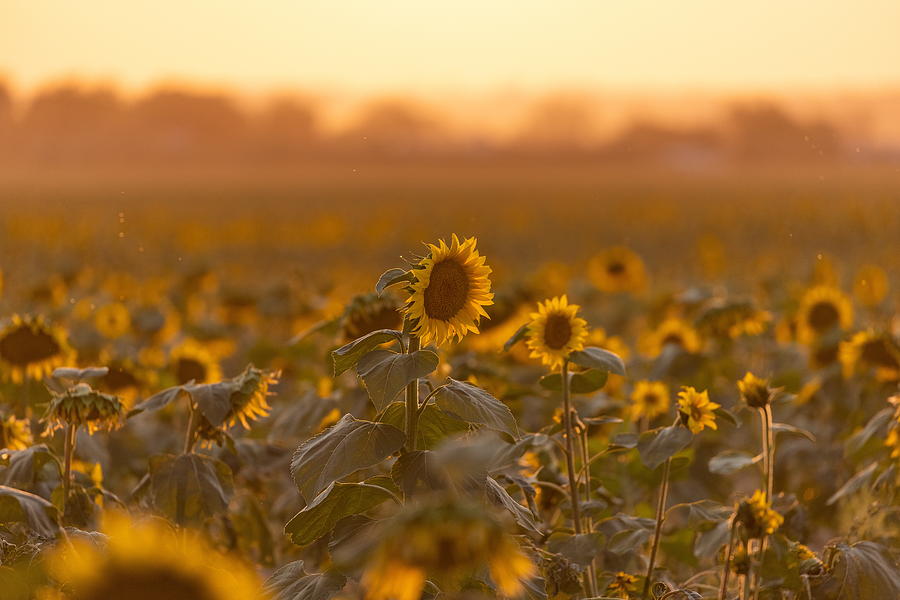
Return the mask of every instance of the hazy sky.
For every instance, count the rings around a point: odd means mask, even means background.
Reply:
[[[0,0],[0,72],[27,90],[46,81],[75,76],[96,80],[113,80],[133,89],[171,78],[255,90],[325,86],[358,91],[521,88],[527,90],[559,87],[682,88],[730,90],[783,90],[789,87],[833,88],[878,87],[900,84],[900,0],[364,0]]]

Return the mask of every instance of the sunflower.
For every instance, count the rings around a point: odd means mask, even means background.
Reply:
[[[343,328],[345,339],[351,341],[377,330],[384,329],[400,329],[402,322],[398,304],[395,298],[390,294],[380,295],[373,293],[357,295],[351,301],[344,312]]]
[[[65,599],[73,600],[263,600],[261,585],[253,570],[235,558],[221,554],[210,547],[195,532],[187,531],[180,535],[161,519],[133,521],[122,513],[106,513],[103,518],[103,531],[108,539],[103,545],[84,536],[72,537],[71,543],[59,544],[47,557],[48,568],[52,576],[66,591]]]
[[[234,379],[238,386],[238,390],[233,393],[230,398],[232,406],[231,410],[226,417],[226,424],[230,427],[240,422],[245,429],[250,429],[249,422],[268,415],[271,408],[267,401],[267,396],[272,395],[269,391],[270,386],[277,384],[280,373],[262,370],[248,365],[242,373]]]
[[[646,272],[643,260],[634,251],[620,246],[607,249],[592,258],[589,262],[587,268],[588,277],[591,281],[600,291],[612,293],[625,292],[640,292],[646,287]]]
[[[622,598],[626,599],[631,598],[631,595],[637,593],[637,583],[638,579],[636,576],[623,572],[617,572],[613,579],[608,585],[604,594],[614,598]]]
[[[837,288],[830,286],[821,285],[809,289],[804,295],[800,304],[797,328],[798,339],[804,343],[810,343],[823,335],[836,329],[848,329],[853,323],[853,309],[849,297]]]
[[[774,533],[782,524],[784,519],[780,514],[772,509],[764,491],[757,489],[750,498],[741,502],[737,511],[737,520],[743,524],[747,532],[749,538],[759,538]]]
[[[141,392],[153,387],[157,378],[155,373],[140,367],[135,361],[129,358],[119,359],[110,358],[104,352],[99,360],[108,368],[107,374],[97,379],[96,384],[101,391],[116,394],[129,408]]]
[[[668,387],[663,382],[642,380],[636,383],[631,395],[632,406],[631,407],[631,418],[635,420],[643,418],[652,419],[656,417],[667,413],[670,406],[670,396]]]
[[[538,302],[538,311],[529,315],[531,320],[527,329],[526,345],[531,351],[531,358],[540,358],[542,362],[553,370],[558,369],[571,352],[582,350],[588,336],[587,321],[577,316],[580,306],[573,304],[568,304],[567,295]]]
[[[870,307],[875,307],[881,304],[887,296],[889,289],[889,282],[888,277],[884,270],[878,265],[863,265],[857,272],[854,280],[853,289],[854,295],[863,306]]]
[[[160,302],[138,304],[131,314],[131,323],[133,331],[138,335],[154,343],[162,343],[174,338],[180,327],[180,320],[176,312],[168,303]]]
[[[697,392],[694,387],[682,386],[681,390],[678,395],[678,407],[682,424],[689,428],[692,433],[696,434],[701,432],[707,427],[716,431],[715,410],[721,406],[709,400],[708,391]]]
[[[80,383],[62,393],[52,392],[51,400],[43,420],[48,423],[47,435],[68,425],[79,426],[87,426],[90,435],[99,430],[112,430],[121,426],[121,418],[125,407],[116,396],[99,392],[86,383]]]
[[[94,324],[98,332],[108,339],[116,339],[126,334],[131,329],[131,316],[129,311],[125,305],[119,302],[113,302],[98,309],[94,317]]]
[[[13,415],[9,415],[4,419],[0,421],[0,449],[15,450],[25,450],[33,444],[33,437],[28,419],[20,419]]]
[[[211,352],[203,345],[193,339],[187,339],[173,349],[170,355],[170,367],[178,384],[185,384],[191,381],[197,384],[210,383],[222,380],[222,374],[220,365]]]
[[[16,383],[21,383],[27,379],[39,380],[49,375],[56,368],[62,366],[71,360],[73,353],[67,342],[64,331],[46,323],[42,317],[13,315],[4,327],[0,328],[0,371],[6,379]]]
[[[449,246],[441,239],[438,245],[429,244],[430,255],[423,258],[413,270],[415,281],[411,284],[412,292],[405,307],[405,313],[414,322],[413,333],[419,337],[423,345],[431,344],[440,345],[455,337],[460,340],[469,332],[478,333],[478,324],[482,316],[488,317],[484,307],[493,304],[493,295],[490,291],[490,267],[485,265],[485,259],[476,249],[476,238],[468,238],[463,242],[454,234]]]
[[[690,354],[695,354],[701,350],[701,339],[696,329],[685,320],[673,316],[664,320],[651,332],[643,337],[642,342],[644,353],[648,356],[654,357],[660,355],[666,346],[673,345]]]
[[[515,597],[524,590],[522,582],[536,573],[535,566],[499,522],[477,505],[448,500],[442,500],[406,508],[386,524],[366,565],[362,580],[367,600],[418,600],[427,578],[441,582],[441,587],[456,584],[486,567],[499,593],[507,597]]]
[[[769,380],[760,378],[748,371],[742,380],[738,381],[738,386],[741,397],[748,406],[754,408],[763,408],[769,404],[773,397],[774,391],[769,386]]]
[[[857,333],[848,341],[841,341],[838,352],[839,358],[843,368],[843,372],[846,377],[851,377],[858,368],[870,368],[875,370],[876,378],[880,381],[895,381],[900,380],[900,345],[889,333],[880,333],[871,330]]]

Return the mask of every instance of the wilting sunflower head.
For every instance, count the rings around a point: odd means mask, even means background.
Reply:
[[[102,307],[97,310],[94,316],[94,326],[100,334],[109,339],[116,339],[128,333],[131,327],[131,315],[127,307],[123,304],[119,302],[113,302]]]
[[[817,286],[808,290],[804,295],[800,304],[797,328],[798,339],[802,342],[807,344],[836,329],[847,329],[853,324],[853,309],[849,298],[840,289],[829,286]]]
[[[636,383],[631,395],[632,406],[631,407],[631,418],[635,420],[643,418],[652,419],[656,417],[668,413],[670,406],[670,396],[668,387],[663,382],[642,380]]]
[[[856,333],[849,341],[840,342],[838,353],[845,377],[849,377],[859,370],[864,369],[874,369],[877,379],[881,381],[900,381],[900,345],[889,333],[881,333],[870,330]]]
[[[646,284],[646,272],[643,260],[633,251],[624,247],[613,247],[603,251],[591,259],[588,264],[588,276],[593,284],[601,291],[613,293],[622,292],[639,292],[643,290]]]
[[[196,384],[210,383],[222,380],[222,373],[219,363],[206,346],[193,339],[187,339],[172,350],[170,357],[170,367],[178,384],[185,384],[193,380]]]
[[[437,245],[429,244],[429,255],[422,259],[413,269],[415,280],[411,285],[412,292],[404,309],[406,316],[414,322],[413,333],[419,337],[423,345],[433,344],[440,345],[453,338],[460,340],[469,332],[478,333],[478,323],[482,317],[489,317],[483,307],[493,304],[489,275],[492,271],[485,263],[485,259],[476,249],[476,238],[468,238],[462,243],[454,233],[449,247],[442,239]]]
[[[779,513],[772,509],[764,491],[757,489],[750,498],[741,502],[738,507],[737,514],[737,520],[744,526],[749,538],[758,538],[774,533],[783,522],[783,518]]]
[[[714,430],[718,428],[715,420],[715,411],[720,405],[710,401],[706,390],[699,392],[693,387],[683,385],[678,395],[678,407],[682,425],[688,427],[693,434],[699,433],[707,427]]]
[[[23,383],[26,379],[39,380],[50,375],[53,370],[69,362],[74,354],[67,342],[64,330],[48,325],[42,317],[14,315],[0,330],[0,376],[15,383]]]
[[[568,303],[567,297],[563,295],[539,303],[537,312],[531,314],[527,330],[526,345],[531,351],[531,358],[540,358],[542,363],[553,369],[559,368],[572,352],[582,350],[588,335],[587,321],[577,316],[580,306]]]
[[[239,386],[238,390],[231,395],[231,410],[226,418],[226,424],[230,427],[240,422],[245,429],[250,429],[249,423],[269,414],[271,408],[267,401],[267,396],[272,395],[269,391],[269,386],[277,384],[280,373],[258,369],[249,364],[242,373],[234,380]]]
[[[13,415],[9,415],[4,419],[0,419],[0,449],[17,450],[24,450],[31,446],[33,442],[33,437],[28,419],[20,419]]]
[[[47,434],[51,433],[68,425],[79,426],[85,426],[91,434],[99,430],[113,430],[120,426],[124,406],[116,396],[99,392],[86,383],[80,383],[62,393],[52,393],[51,400],[43,420],[47,422],[48,426]]]
[[[522,580],[531,577],[536,571],[535,566],[499,522],[478,505],[444,500],[440,500],[407,507],[387,524],[367,563],[362,581],[368,600],[419,600],[426,579],[438,580],[444,585],[453,585],[468,576],[475,575],[486,567],[498,591],[504,596],[514,597],[523,591]]]
[[[122,513],[106,513],[103,518],[103,532],[108,538],[104,545],[74,537],[69,545],[61,543],[47,557],[48,571],[66,592],[65,598],[73,600],[264,600],[261,585],[253,571],[239,560],[219,553],[207,545],[194,532],[186,531],[179,535],[162,520],[133,521]]]
[[[355,296],[345,310],[343,327],[346,340],[351,341],[374,331],[382,329],[400,329],[401,323],[400,306],[393,295],[372,293]]]
[[[697,331],[691,324],[684,320],[676,317],[670,317],[661,322],[653,331],[643,337],[642,342],[643,351],[647,356],[656,357],[669,345],[677,347],[689,354],[695,354],[701,350],[701,340]]]
[[[854,280],[853,291],[855,297],[863,306],[870,307],[875,307],[881,304],[887,296],[889,289],[889,281],[886,272],[879,265],[863,265],[857,272]]]
[[[760,378],[748,371],[745,375],[742,380],[738,381],[738,387],[742,398],[749,407],[756,408],[763,408],[769,404],[774,394],[774,390],[769,387],[769,380]]]
[[[612,581],[608,584],[604,595],[615,598],[622,598],[627,599],[637,592],[637,587],[638,577],[621,571],[616,573]]]

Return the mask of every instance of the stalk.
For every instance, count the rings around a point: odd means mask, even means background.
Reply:
[[[405,422],[406,430],[406,449],[413,452],[416,448],[417,424],[419,413],[419,399],[418,378],[408,384],[406,390],[406,418]],[[411,354],[419,350],[420,342],[417,336],[410,334],[408,346],[407,350],[407,354]]]
[[[730,571],[730,565],[736,533],[737,525],[736,515],[731,518],[730,535],[727,547],[721,580],[721,584],[718,597],[718,600],[726,600],[727,588]]]
[[[71,469],[75,446],[77,429],[75,425],[68,424],[65,431],[64,450],[64,464],[63,487],[63,514],[65,514],[65,510],[69,497],[71,482]]]
[[[767,501],[771,503],[773,501],[774,489],[774,476],[775,444],[773,425],[773,414],[771,405],[767,403],[764,409],[766,442],[769,455],[768,463],[769,469],[767,476]]]
[[[575,534],[579,536],[583,532],[581,519],[580,502],[578,495],[578,475],[575,469],[574,460],[575,447],[573,438],[574,434],[572,425],[570,396],[568,372],[568,360],[564,360],[560,369],[561,379],[564,416],[566,459],[568,482],[568,491],[572,508]],[[594,581],[590,581],[590,573],[583,582],[584,592],[589,596],[593,596]]]
[[[667,500],[671,462],[671,456],[665,462],[662,479],[660,487],[656,515],[656,523],[650,557],[641,599],[646,600],[650,589],[652,575],[659,544],[664,516],[665,507]]]
[[[196,410],[192,401],[189,405],[190,409],[189,420],[185,437],[183,452],[183,454],[188,454],[192,452],[194,443],[194,437],[196,418]]]

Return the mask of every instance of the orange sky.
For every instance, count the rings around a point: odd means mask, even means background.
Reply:
[[[878,88],[900,84],[900,0],[759,0],[754,2],[721,0],[397,0],[2,0],[0,11],[0,69],[18,88],[31,89],[45,82],[70,77],[114,81],[132,89],[171,79],[250,90],[324,87],[361,92],[459,90],[585,88],[687,88],[725,91]]]

